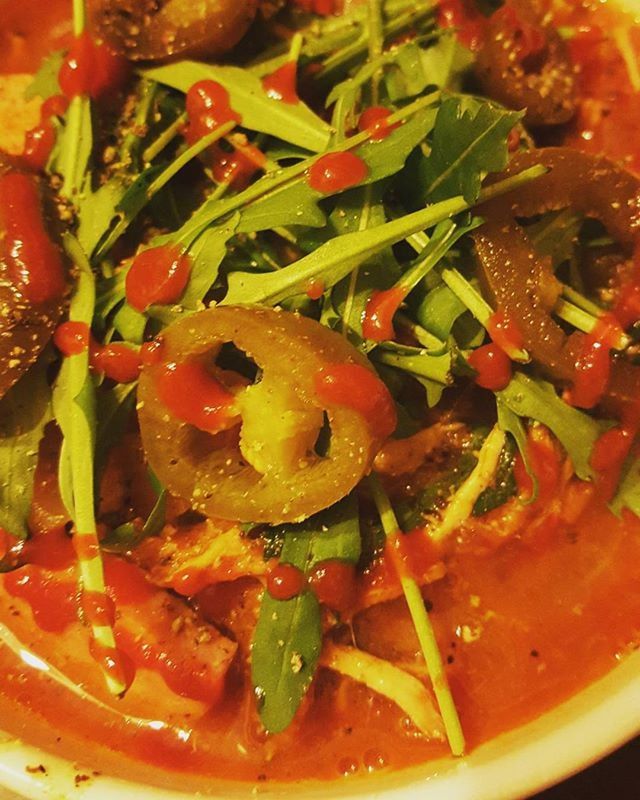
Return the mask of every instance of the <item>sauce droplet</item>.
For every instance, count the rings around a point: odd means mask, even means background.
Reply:
[[[395,332],[393,326],[393,317],[408,292],[402,287],[393,287],[382,291],[374,291],[367,302],[362,322],[362,331],[365,338],[376,342],[395,339]]]
[[[226,122],[233,121],[237,124],[241,124],[241,116],[232,109],[228,91],[218,82],[211,80],[205,80],[195,83],[188,91],[186,97],[186,110],[189,122],[185,130],[185,137],[191,145]]]
[[[146,249],[136,256],[126,276],[125,287],[127,300],[132,307],[141,312],[153,304],[169,304],[177,302],[185,289],[189,279],[191,268],[191,260],[188,254],[184,253],[176,246],[167,245]]]
[[[400,122],[391,125],[387,121],[392,112],[390,109],[380,106],[373,106],[364,110],[360,116],[358,122],[358,130],[362,132],[367,130],[370,131],[370,141],[380,141],[385,139],[396,129],[400,126]]]
[[[125,343],[116,342],[105,345],[97,345],[92,348],[91,357],[91,366],[97,371],[104,374],[108,378],[122,384],[130,383],[138,379],[142,363],[140,353]]]
[[[617,321],[612,315],[606,314],[601,317],[589,334],[573,334],[573,336],[580,336],[581,344],[575,367],[575,373],[572,387],[565,392],[565,399],[572,405],[582,408],[591,408],[598,403],[605,391],[609,380],[611,362],[610,351],[619,339],[620,329]]]
[[[357,185],[366,179],[368,172],[367,164],[363,160],[353,153],[346,151],[345,152],[329,153],[320,157],[309,169],[307,178],[309,186],[313,189],[323,194],[331,194],[339,192]]]
[[[265,93],[272,99],[291,105],[298,103],[299,101],[296,82],[297,76],[297,62],[293,61],[288,61],[271,74],[263,78],[262,83]]]
[[[267,589],[269,593],[274,599],[281,600],[288,600],[300,594],[305,586],[306,580],[303,572],[292,564],[278,564],[272,569],[267,578]]]
[[[510,381],[512,376],[512,366],[511,361],[504,351],[495,344],[486,344],[475,349],[468,358],[468,363],[476,372],[475,381],[478,386],[494,391],[498,391],[504,389]]]
[[[63,355],[68,356],[77,355],[85,351],[89,348],[90,336],[90,331],[89,327],[86,323],[77,321],[66,321],[58,326],[54,333],[53,342],[56,347]]]
[[[375,373],[363,366],[356,364],[331,364],[319,370],[315,377],[315,388],[318,398],[329,405],[341,405],[352,409],[363,417],[374,434],[383,439],[388,437],[395,429],[397,422],[397,416],[394,402],[386,386]]]
[[[128,64],[126,60],[114,53],[104,44],[97,43],[85,32],[75,39],[60,68],[58,78],[60,87],[64,96],[69,99],[79,95],[84,95],[97,100],[121,87],[128,75]]]

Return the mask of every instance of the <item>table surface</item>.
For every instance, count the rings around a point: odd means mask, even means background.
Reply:
[[[532,800],[640,800],[640,736],[599,763],[557,786],[535,796]]]

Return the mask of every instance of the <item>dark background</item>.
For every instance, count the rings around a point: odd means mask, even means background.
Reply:
[[[599,763],[557,786],[534,796],[533,800],[640,800],[640,736]]]

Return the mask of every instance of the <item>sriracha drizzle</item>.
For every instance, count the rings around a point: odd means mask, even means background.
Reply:
[[[86,31],[76,38],[67,54],[59,71],[58,78],[62,94],[69,99],[83,95],[95,100],[102,98],[121,87],[128,75],[128,61],[112,52],[106,45],[95,42]]]
[[[387,438],[395,429],[397,422],[397,416],[394,402],[387,388],[380,378],[371,370],[358,364],[337,363],[321,368],[317,373],[314,380],[316,394],[321,401],[329,405],[338,405],[350,408],[363,417],[373,433],[380,438]]]
[[[368,172],[368,166],[363,160],[353,153],[346,151],[326,154],[317,159],[308,171],[307,180],[310,187],[323,194],[332,194],[356,186],[366,179]]]
[[[128,303],[136,310],[143,312],[152,304],[171,304],[177,302],[184,291],[189,279],[191,268],[191,260],[188,254],[183,252],[177,245],[166,245],[145,249],[134,258],[125,281],[125,290]]]
[[[300,101],[297,93],[297,61],[289,61],[262,79],[263,89],[269,98],[291,105],[297,104]]]
[[[181,363],[169,363],[157,368],[155,381],[159,399],[167,408],[175,418],[208,432],[215,433],[228,428],[238,416],[233,408],[234,397],[207,369],[200,360],[193,358]]]

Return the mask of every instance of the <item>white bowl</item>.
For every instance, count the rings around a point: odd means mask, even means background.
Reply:
[[[213,782],[207,796],[229,800],[262,796],[275,799],[295,796],[299,800],[314,800],[328,797],[346,800],[412,800],[427,797],[431,800],[515,800],[547,787],[598,760],[640,732],[640,651],[636,651],[607,675],[571,699],[532,722],[494,739],[461,760],[446,759],[394,774],[341,779],[333,783],[286,786],[272,784],[253,786]],[[39,800],[78,798],[85,800],[113,800],[134,797],[139,800],[193,800],[194,793],[162,788],[182,783],[179,776],[166,779],[156,773],[152,785],[100,775],[76,785],[76,775],[91,774],[96,764],[73,763],[8,737],[0,741],[0,799],[7,800],[15,796]],[[40,764],[46,768],[46,774],[26,770]]]

